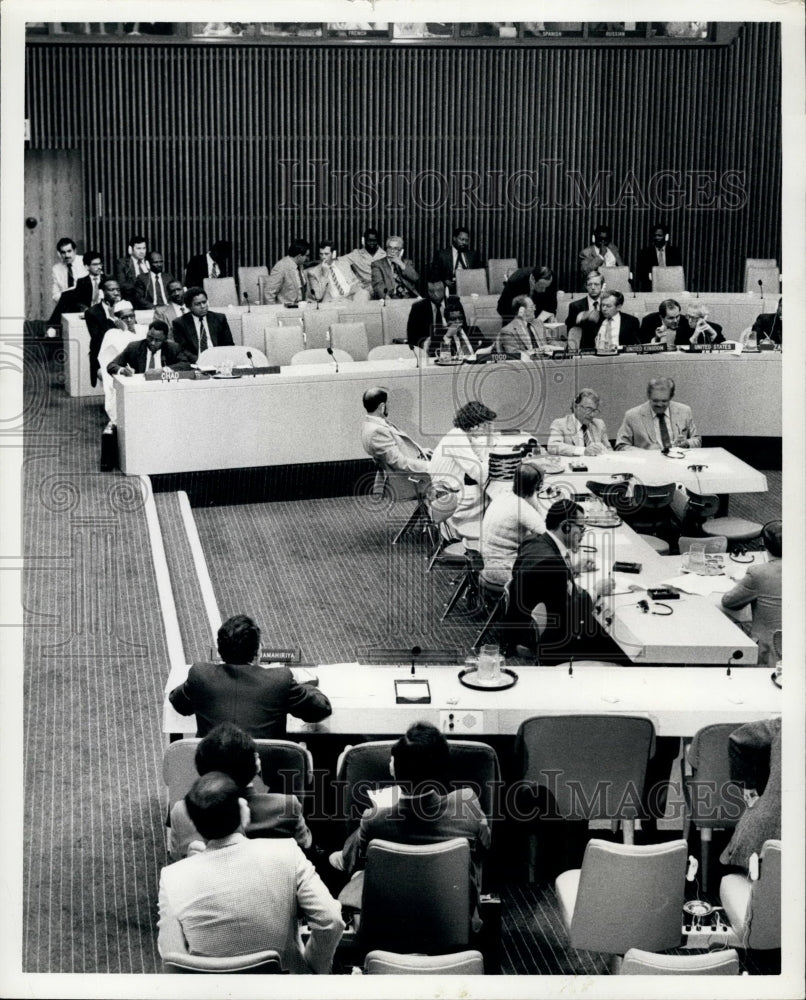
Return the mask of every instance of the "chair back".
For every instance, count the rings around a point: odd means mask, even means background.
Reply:
[[[251,352],[254,360],[255,350],[238,344],[209,347],[199,355],[196,364],[200,367],[219,367],[222,363],[231,361],[234,365],[250,367],[250,361],[247,355],[247,351]],[[262,352],[258,352],[263,359],[262,363],[266,363]],[[255,364],[259,363],[255,359]]]
[[[592,838],[585,850],[570,930],[570,943],[573,948],[623,955],[630,947],[656,952],[678,947],[681,941],[685,878],[687,859],[687,844],[683,839],[660,844],[641,846],[617,844]]]
[[[586,482],[586,487],[588,491],[601,499],[608,507],[612,508],[622,517],[634,514],[641,509],[642,484],[635,484],[630,496],[630,484],[625,481],[608,481],[602,482],[591,480]]]
[[[470,855],[469,842],[463,837],[428,845],[405,845],[378,839],[370,842],[367,852],[361,908],[362,915],[357,941],[361,951],[381,949],[399,952],[416,952],[428,954],[444,954],[466,949],[469,941],[471,904]]]
[[[221,277],[219,278],[204,278],[203,285],[208,301],[210,307],[234,306],[240,305],[234,277]]]
[[[652,285],[652,289],[653,293],[661,292],[664,293],[685,291],[685,278],[683,266],[665,266],[667,267],[654,266],[651,273]]]
[[[715,495],[700,495],[687,490],[687,496],[686,515],[692,515],[701,520],[706,520],[713,517],[718,513],[719,507],[719,497]]]
[[[729,754],[729,736],[740,724],[733,723],[708,725],[699,729],[693,738],[689,752],[691,775],[683,775],[683,789],[687,806],[692,822],[699,828],[733,828],[745,810],[741,786],[731,778]]]
[[[397,340],[406,341],[407,335],[408,317],[415,300],[407,299],[403,300],[385,300],[382,312],[383,343],[391,343]]]
[[[345,351],[336,349],[333,350],[333,356],[331,356],[325,348],[315,348],[313,349],[305,349],[295,354],[291,359],[291,365],[299,365],[334,364],[334,361],[339,364],[354,361],[353,357]]]
[[[296,310],[290,310],[283,306],[283,312],[278,311],[275,322],[279,327],[294,327],[299,326],[304,327],[304,320],[303,311],[297,308]]]
[[[490,258],[487,263],[488,289],[490,294],[499,294],[503,291],[504,285],[509,275],[518,269],[518,261],[514,258]]]
[[[488,294],[487,274],[484,268],[476,268],[470,269],[460,268],[455,272],[456,290],[456,294],[460,296],[473,294],[484,295]]]
[[[781,840],[766,840],[760,854],[760,870],[759,879],[752,885],[749,918],[749,929],[746,943],[748,948],[763,950],[781,947]]]
[[[615,266],[611,267],[602,267],[598,269],[604,280],[604,286],[605,292],[619,290],[625,297],[632,294],[630,282],[630,271],[628,266]]]
[[[408,345],[404,344],[384,344],[374,347],[369,350],[367,360],[372,361],[412,360],[413,356],[412,352]]]
[[[337,310],[329,305],[325,305],[317,309],[314,303],[309,303],[300,315],[300,320],[303,324],[306,336],[306,345],[309,349],[326,348],[329,344],[329,330],[332,323],[336,321],[338,315]]]
[[[362,322],[365,328],[368,344],[370,351],[376,347],[384,345],[383,318],[383,305],[378,301],[371,301],[364,304],[351,304],[349,308],[342,306],[337,309],[338,323],[347,323]]]
[[[727,538],[724,536],[711,536],[703,537],[681,536],[678,541],[679,553],[682,555],[689,552],[693,545],[697,547],[705,554],[718,554],[727,552]]]
[[[268,278],[268,268],[265,265],[261,266],[242,266],[238,267],[238,282],[242,303],[255,305],[261,303],[261,295],[259,283],[259,277]]]
[[[772,645],[776,660],[781,660],[783,655],[782,633],[782,629],[777,629],[773,631],[772,640]]]
[[[744,291],[777,299],[780,293],[780,271],[775,259],[746,258],[744,276],[745,282]]]
[[[196,955],[188,952],[166,952],[162,957],[164,972],[176,974],[283,974],[279,953],[274,950],[264,950],[259,952],[230,957],[213,957]]]
[[[294,356],[304,349],[304,336],[302,326],[298,323],[293,326],[269,326],[265,328],[265,351],[269,364],[282,365],[290,365]]]
[[[369,791],[397,784],[389,770],[393,741],[373,741],[346,747],[339,757],[337,765],[337,786],[343,796],[342,813],[349,831],[357,826],[364,811],[372,805]],[[449,783],[452,788],[469,787],[477,794],[481,808],[488,820],[492,820],[501,786],[500,766],[495,751],[487,743],[449,739],[448,743],[450,758],[450,770]]]
[[[516,735],[515,750],[521,779],[547,791],[551,800],[547,807],[553,815],[566,819],[635,819],[640,813],[641,799],[648,761],[654,752],[654,726],[648,718],[632,716],[558,715],[529,718],[521,724]]]
[[[461,497],[461,491],[457,488],[449,486],[444,483],[439,483],[430,487],[427,496],[428,507],[431,518],[435,525],[440,525],[453,515],[458,507]]]
[[[351,355],[355,361],[367,361],[369,352],[367,332],[364,322],[333,322],[328,331],[328,342],[334,349],[340,349]]]
[[[407,955],[376,949],[367,955],[364,962],[364,975],[484,975],[483,957],[480,951],[469,950],[458,953],[434,956],[424,955]]]
[[[625,955],[619,971],[620,975],[740,975],[740,965],[738,951],[732,949],[686,955],[676,955],[656,954],[636,948],[630,948]]]

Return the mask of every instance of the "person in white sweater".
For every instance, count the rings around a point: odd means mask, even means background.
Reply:
[[[481,550],[484,566],[481,575],[484,581],[494,585],[505,586],[509,581],[520,544],[525,539],[545,532],[545,515],[549,502],[539,498],[543,480],[542,471],[534,464],[525,461],[516,470],[511,491],[496,496],[490,503],[483,518],[481,534]]]

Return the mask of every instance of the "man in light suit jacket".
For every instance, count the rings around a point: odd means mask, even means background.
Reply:
[[[137,340],[130,343],[107,365],[107,372],[111,375],[119,374],[125,376],[144,373],[149,370],[156,370],[172,366],[178,369],[189,369],[188,363],[180,361],[180,349],[176,344],[168,341],[168,326],[163,320],[153,320],[149,327],[145,340]]]
[[[557,454],[565,456],[599,455],[611,449],[605,422],[595,415],[599,412],[600,397],[593,389],[583,388],[574,399],[570,414],[552,421],[547,444],[549,449],[556,449]]]
[[[305,274],[307,289],[306,295],[308,300],[322,303],[337,302],[369,302],[369,293],[363,288],[349,261],[343,258],[339,259],[333,241],[324,239],[318,245],[319,264],[306,269]]]
[[[535,307],[532,297],[523,293],[512,300],[511,307],[516,313],[515,318],[500,330],[496,341],[495,352],[500,354],[517,355],[526,361],[547,342],[542,326],[535,325]]]
[[[158,949],[164,958],[180,953],[214,957],[231,957],[270,949],[278,951],[284,972],[328,974],[344,927],[339,906],[293,839],[246,839],[244,832],[250,821],[250,807],[232,778],[215,770],[196,779],[185,800],[191,821],[207,843],[207,849],[163,868],[160,879]],[[310,939],[303,947],[299,930],[298,912],[311,929]]]
[[[305,239],[295,239],[289,246],[285,256],[275,263],[265,284],[264,303],[278,302],[288,305],[294,305],[307,297],[307,280],[303,268],[311,245]]]
[[[671,447],[684,448],[697,448],[701,446],[701,439],[698,435],[690,406],[673,401],[675,383],[671,378],[659,377],[649,381],[647,388],[648,401],[627,411],[616,437],[616,450],[631,447],[653,450],[666,450]]]
[[[366,453],[374,459],[378,467],[373,488],[373,495],[382,495],[386,482],[388,472],[415,473],[426,473],[428,468],[428,454],[406,434],[388,421],[388,392],[380,387],[374,387],[364,393],[362,401],[367,414],[361,432],[362,445]]]
[[[456,271],[460,269],[475,269],[483,267],[483,262],[479,252],[470,248],[470,238],[469,231],[460,225],[454,229],[450,247],[436,250],[429,268],[429,280],[444,282],[450,295],[456,293]]]
[[[775,652],[773,639],[774,633],[782,628],[782,521],[774,520],[764,525],[761,536],[768,554],[769,562],[749,565],[745,576],[736,582],[732,590],[722,596],[722,607],[732,610],[739,610],[749,605],[752,612],[750,634],[759,644],[758,663],[774,667],[778,658]]]
[[[372,262],[371,269],[372,295],[373,299],[401,298],[420,298],[418,289],[419,275],[410,261],[404,259],[403,254],[404,246],[402,237],[396,235],[388,236],[385,247],[387,257]]]
[[[616,245],[611,242],[611,232],[609,226],[601,224],[596,227],[593,236],[593,243],[581,250],[579,254],[580,266],[583,277],[593,270],[598,270],[603,267],[624,266],[624,262]]]
[[[180,348],[180,360],[195,363],[199,355],[209,347],[234,345],[233,338],[226,317],[222,314],[208,311],[207,294],[200,287],[191,287],[186,291],[184,300],[189,312],[173,322],[173,339]]]

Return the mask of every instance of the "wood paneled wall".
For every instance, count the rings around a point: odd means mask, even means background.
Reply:
[[[616,242],[632,265],[656,218],[661,217],[683,250],[690,289],[740,290],[745,256],[781,258],[780,45],[778,24],[746,24],[734,44],[722,47],[624,48],[291,46],[145,44],[103,46],[30,44],[27,51],[27,110],[35,148],[82,150],[88,244],[111,257],[123,255],[130,233],[141,231],[165,254],[168,270],[180,272],[187,258],[221,235],[233,240],[235,265],[273,263],[293,236],[334,239],[343,251],[355,246],[365,225],[404,235],[409,253],[421,270],[435,247],[447,245],[452,225],[463,221],[484,254],[554,264],[563,288],[579,288],[575,258],[598,220],[610,221]]]

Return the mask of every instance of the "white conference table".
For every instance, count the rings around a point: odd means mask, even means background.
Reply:
[[[518,684],[506,691],[475,691],[460,685],[457,666],[417,667],[415,677],[429,680],[431,704],[396,705],[394,679],[411,679],[410,667],[352,664],[321,665],[317,671],[320,688],[328,695],[334,711],[330,717],[319,724],[306,724],[289,717],[289,734],[303,739],[306,733],[398,735],[417,720],[429,721],[453,736],[514,735],[521,722],[534,715],[591,714],[636,714],[650,717],[659,736],[691,736],[706,723],[742,723],[780,715],[783,705],[782,692],[771,682],[769,669],[733,667],[730,677],[722,668],[624,667],[577,663],[571,676],[565,667],[518,667]],[[166,685],[163,713],[164,733],[195,735],[195,716],[182,717],[174,711],[166,695],[185,678],[186,669],[172,673]]]

